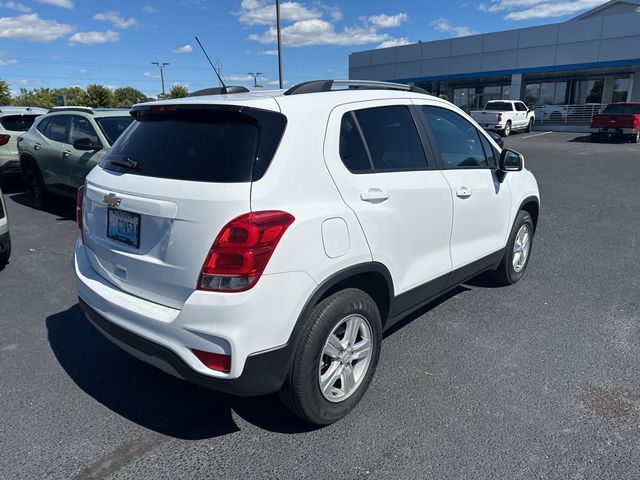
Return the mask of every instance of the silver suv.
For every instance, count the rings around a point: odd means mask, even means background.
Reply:
[[[16,173],[20,173],[20,166],[17,147],[18,139],[22,135],[30,128],[38,116],[47,113],[46,109],[26,107],[8,107],[2,106],[0,109],[0,175]]]
[[[57,107],[38,119],[18,143],[20,163],[27,190],[32,197],[34,206],[38,208],[44,208],[51,193],[75,198],[78,187],[84,184],[85,177],[94,166],[99,163],[107,150],[130,124],[132,120],[127,109],[94,109],[83,107]]]

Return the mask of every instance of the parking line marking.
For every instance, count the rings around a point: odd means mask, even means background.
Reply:
[[[532,135],[521,137],[524,139],[531,138],[548,134],[553,133],[552,131],[546,131],[548,132],[544,132]]]

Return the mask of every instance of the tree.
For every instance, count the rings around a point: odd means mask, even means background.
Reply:
[[[115,107],[130,107],[134,104],[143,102],[147,101],[147,96],[140,91],[134,88],[130,87],[119,88],[113,91],[113,101],[112,105]]]
[[[66,104],[72,106],[84,106],[88,105],[89,97],[86,91],[80,87],[75,86],[73,87],[68,87],[56,89],[53,91],[56,93],[56,97],[63,96],[65,97]]]
[[[10,104],[11,100],[11,93],[9,85],[6,81],[2,80],[0,80],[0,105],[6,105]]]
[[[45,108],[50,108],[57,105],[57,96],[56,91],[46,88],[36,88],[29,90],[21,86],[20,90],[20,94],[11,101],[13,105],[42,107]]]
[[[189,90],[183,85],[178,84],[174,84],[171,89],[169,93],[168,98],[180,98],[187,97],[189,94]]]
[[[111,107],[113,103],[113,94],[111,90],[104,86],[96,84],[91,84],[87,86],[88,102],[88,106],[96,108],[97,107]]]

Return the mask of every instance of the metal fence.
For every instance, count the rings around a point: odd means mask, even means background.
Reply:
[[[536,124],[561,125],[589,125],[593,116],[601,112],[601,110],[607,105],[603,104],[574,104],[570,105],[538,105],[533,107],[535,111],[536,119]]]

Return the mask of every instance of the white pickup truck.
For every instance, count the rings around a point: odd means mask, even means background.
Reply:
[[[494,130],[504,137],[508,136],[513,130],[524,130],[530,132],[535,122],[535,114],[533,109],[529,109],[522,101],[503,100],[488,101],[483,110],[470,111],[470,116],[485,129]]]

